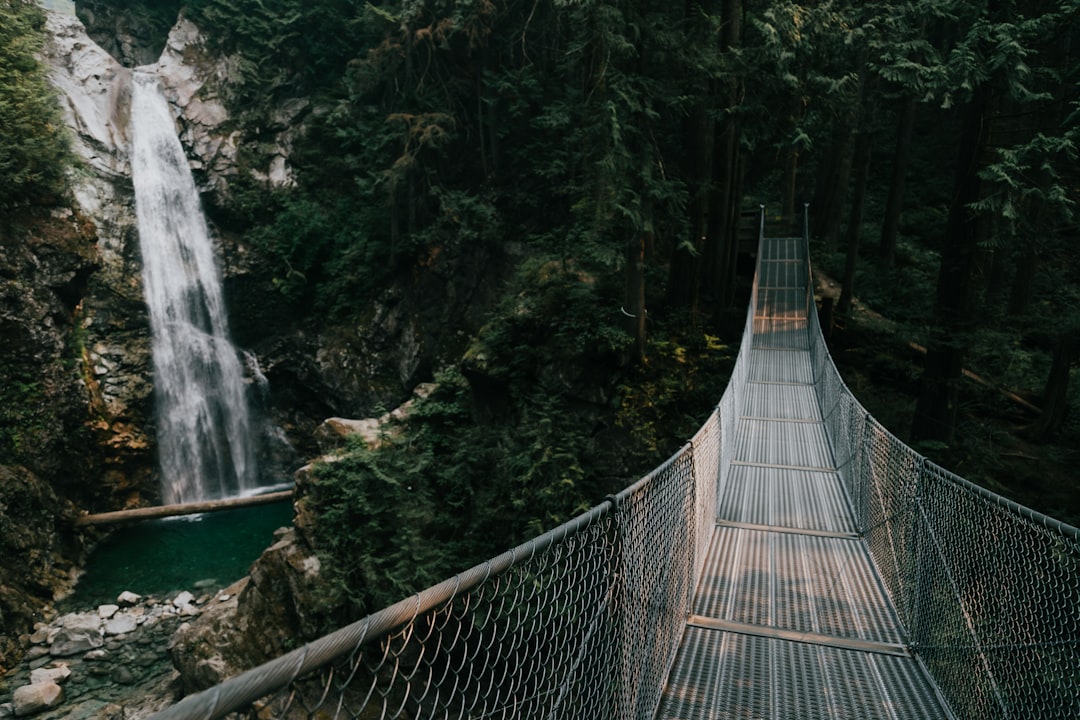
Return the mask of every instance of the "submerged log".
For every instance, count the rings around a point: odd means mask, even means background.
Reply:
[[[267,504],[286,500],[292,498],[293,490],[282,491],[252,496],[191,503],[146,507],[95,514],[85,514],[75,520],[75,526],[102,525],[141,520],[178,516]]]

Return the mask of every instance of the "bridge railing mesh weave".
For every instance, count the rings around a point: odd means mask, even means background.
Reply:
[[[1080,718],[1080,530],[1005,499],[938,466],[900,441],[865,410],[842,381],[822,337],[811,289],[807,302],[816,389],[836,461],[858,525],[916,651],[958,718]]]
[[[218,718],[247,708],[261,718],[579,718],[585,720],[653,717],[684,627],[696,575],[708,545],[716,504],[716,480],[721,452],[721,428],[719,407],[686,446],[646,477],[573,520],[491,560],[323,638],[162,711],[155,718]]]

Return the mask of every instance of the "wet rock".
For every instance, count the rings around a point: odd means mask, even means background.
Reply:
[[[65,657],[85,653],[103,645],[103,638],[96,630],[91,632],[86,630],[64,628],[58,633],[49,650],[50,654],[55,657]]]
[[[39,623],[39,627],[28,637],[28,642],[32,644],[39,645],[49,641],[49,627]]]
[[[64,697],[63,690],[60,686],[52,682],[45,682],[20,687],[15,690],[12,700],[14,713],[16,717],[28,715],[47,709],[55,707],[62,702]]]
[[[131,685],[136,682],[136,678],[133,672],[125,666],[119,666],[114,668],[110,676],[111,680],[116,683],[122,685]]]
[[[177,608],[182,608],[185,606],[192,604],[195,598],[191,592],[183,591],[176,596],[172,601],[172,605]]]
[[[49,655],[49,647],[40,645],[38,645],[28,649],[24,657],[24,660],[30,662]]]
[[[127,613],[123,613],[115,616],[108,621],[104,628],[105,635],[120,635],[129,633],[135,630],[138,625],[138,617]]]
[[[98,618],[107,620],[113,617],[119,611],[119,606],[115,604],[103,604],[98,607]]]
[[[142,597],[135,593],[128,591],[122,591],[117,598],[117,603],[122,607],[130,607],[138,604],[142,601]]]
[[[101,625],[101,619],[96,612],[86,612],[84,613],[75,613],[66,615],[61,618],[62,627],[67,630],[94,632],[98,631]]]
[[[38,684],[48,682],[52,682],[58,684],[63,684],[71,675],[71,669],[66,665],[60,665],[50,668],[41,668],[33,670],[30,674],[30,680],[31,684]]]

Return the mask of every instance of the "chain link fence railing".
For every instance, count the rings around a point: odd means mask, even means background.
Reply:
[[[1080,718],[1080,531],[973,484],[934,464],[901,442],[870,415],[848,390],[834,365],[820,331],[811,282],[807,302],[816,389],[837,464],[860,531],[907,630],[913,648],[938,685],[957,718]]]
[[[719,412],[714,412],[690,443],[645,478],[568,523],[472,569],[297,650],[184,700],[154,716],[157,720],[238,716],[261,718],[475,718],[518,718],[645,719],[653,717],[684,627],[696,573],[706,552],[715,511],[721,433]]]

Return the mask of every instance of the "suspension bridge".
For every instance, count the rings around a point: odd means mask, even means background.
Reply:
[[[756,274],[737,366],[718,406],[690,442],[650,474],[571,521],[431,588],[231,680],[180,701],[154,718],[219,718],[243,710],[259,718],[463,718],[697,719],[878,718],[889,719],[1080,718],[1080,530],[1005,499],[935,465],[895,438],[860,406],[837,373],[818,327],[804,220],[802,237],[766,237],[763,209]]]

